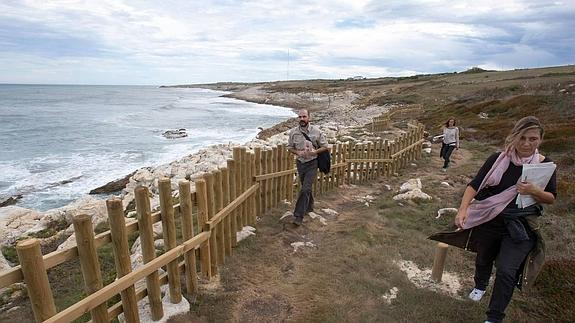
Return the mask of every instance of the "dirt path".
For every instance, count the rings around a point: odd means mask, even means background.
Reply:
[[[222,269],[217,282],[202,290],[191,313],[172,321],[269,321],[387,321],[420,320],[435,313],[435,309],[414,304],[423,296],[450,303],[462,301],[460,278],[447,272],[443,284],[432,285],[428,279],[434,244],[425,239],[427,232],[421,232],[421,228],[410,228],[403,218],[395,217],[408,215],[410,210],[419,208],[426,221],[438,221],[428,215],[437,210],[437,204],[419,206],[413,202],[397,203],[391,199],[400,184],[410,178],[421,177],[428,189],[431,182],[439,183],[456,175],[457,170],[465,165],[471,155],[463,149],[454,154],[455,162],[447,174],[440,172],[442,163],[436,155],[417,162],[421,166],[409,166],[400,176],[379,180],[363,185],[348,185],[320,197],[316,200],[315,213],[325,219],[325,226],[320,219],[305,218],[303,227],[292,226],[290,216],[280,220],[285,213],[291,211],[291,206],[283,205],[260,219],[256,236],[242,242]],[[413,313],[414,306],[420,310]],[[469,312],[465,317],[473,318]],[[398,302],[396,296],[403,300]]]

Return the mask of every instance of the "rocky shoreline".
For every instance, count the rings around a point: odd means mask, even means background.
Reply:
[[[353,103],[359,96],[349,90],[335,94],[274,92],[264,90],[260,85],[237,88],[227,96],[251,102],[276,105],[296,109],[306,107],[312,112],[312,123],[319,126],[332,144],[355,139],[348,135],[356,128],[370,122],[371,118],[389,110],[392,105],[362,107],[359,114],[358,107]],[[66,240],[58,249],[76,244],[73,234],[72,218],[78,214],[85,213],[91,216],[94,228],[107,220],[105,201],[91,196],[86,196],[66,206],[41,213],[33,210],[12,205],[0,208],[0,245],[3,250],[13,247],[17,240],[27,236],[34,237],[57,236],[59,240]],[[194,180],[215,169],[226,166],[227,159],[231,158],[234,144],[220,144],[207,147],[173,162],[155,167],[144,167],[125,177],[107,184],[90,192],[92,194],[116,192],[123,201],[127,217],[134,216],[134,189],[139,185],[146,185],[152,194],[151,203],[152,208],[159,207],[157,182],[160,177],[167,177],[172,179],[173,190],[177,192],[177,182],[184,179]],[[279,144],[287,144],[287,131],[296,125],[297,120],[292,118],[262,131],[252,140],[244,145],[251,151],[257,147],[267,149]],[[7,269],[15,264],[5,259],[3,252],[0,256],[0,271]],[[54,237],[41,238],[44,243],[53,244]],[[63,230],[56,232],[53,223],[59,223]],[[221,86],[209,88],[222,90]],[[228,87],[223,89],[232,90]]]

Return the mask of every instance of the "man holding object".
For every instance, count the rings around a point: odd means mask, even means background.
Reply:
[[[313,211],[313,205],[314,201],[312,191],[313,182],[316,180],[318,166],[317,155],[328,150],[327,142],[324,135],[320,132],[319,128],[309,124],[311,117],[309,111],[305,109],[302,109],[298,112],[299,126],[290,130],[288,142],[288,150],[297,156],[296,164],[299,178],[301,183],[301,187],[295,207],[293,224],[298,226],[302,224],[304,215],[309,212]],[[310,141],[305,138],[304,133],[309,137]],[[319,148],[315,150],[314,146]]]

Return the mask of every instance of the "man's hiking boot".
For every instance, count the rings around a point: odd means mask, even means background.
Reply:
[[[292,223],[297,226],[303,225],[302,224],[303,222],[303,218],[299,217],[294,217],[294,219]]]

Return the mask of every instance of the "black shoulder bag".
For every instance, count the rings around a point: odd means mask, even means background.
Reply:
[[[329,151],[329,150],[317,154],[318,168],[322,173],[327,174],[330,172],[331,164],[331,157]],[[307,140],[311,142],[315,149],[318,149],[308,135],[307,135],[303,132],[300,131]]]

